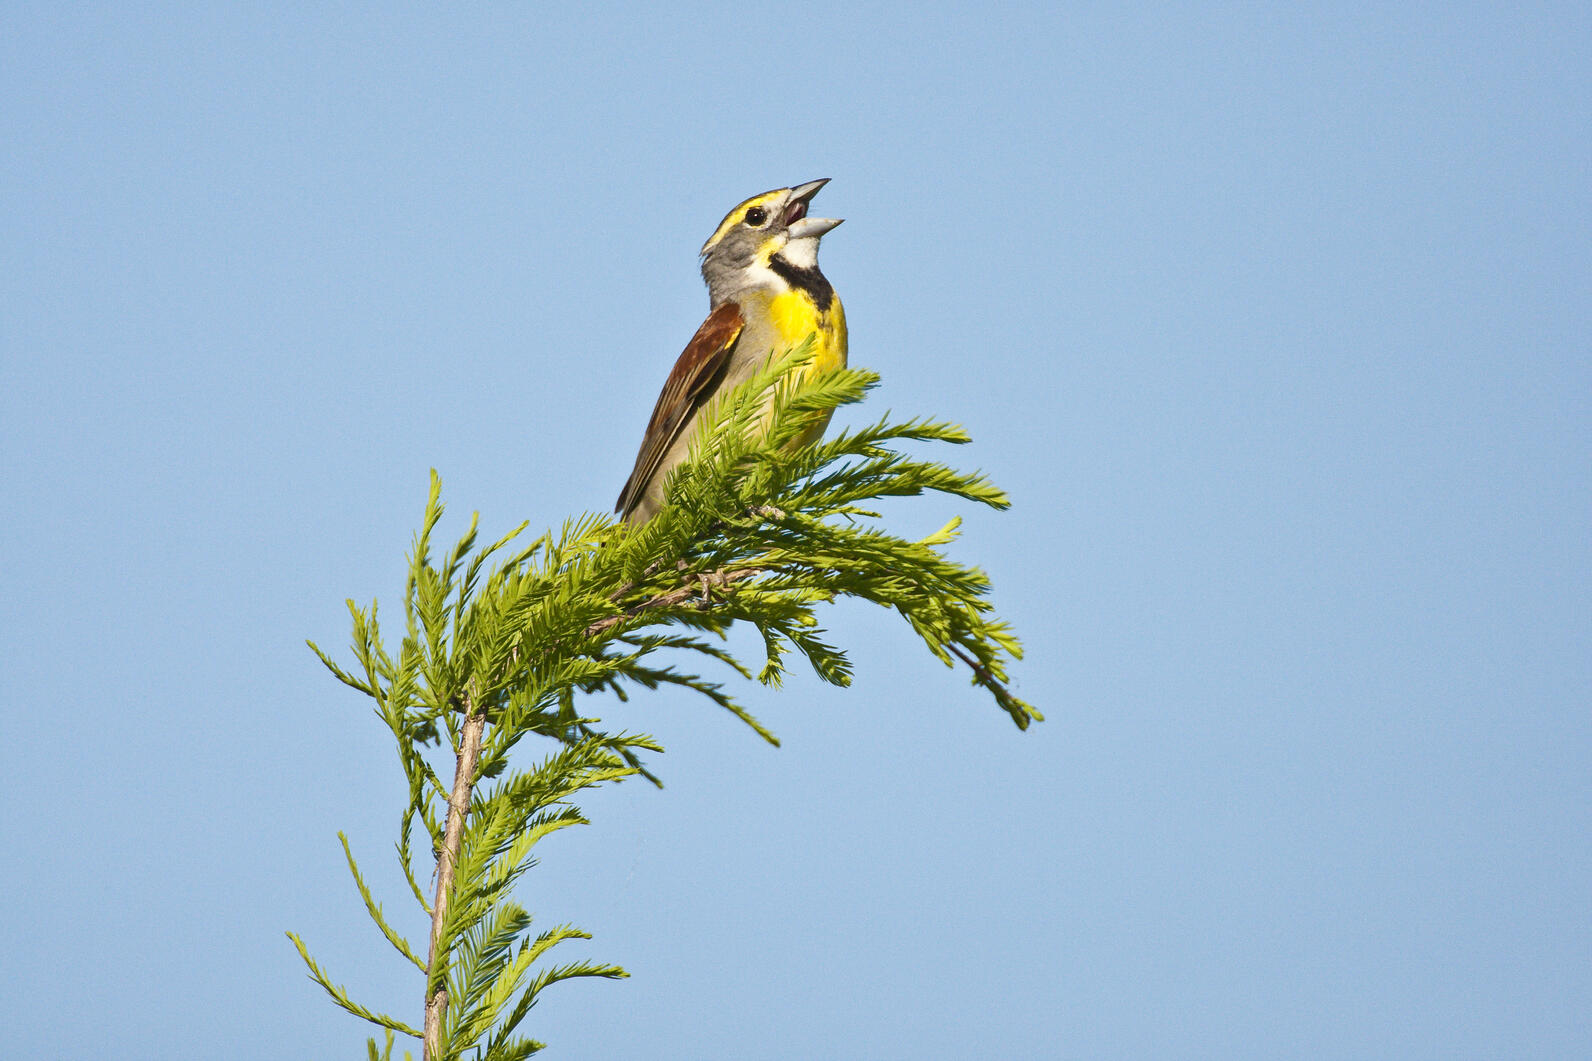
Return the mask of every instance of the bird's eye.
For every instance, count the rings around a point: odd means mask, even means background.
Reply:
[[[768,219],[768,211],[762,207],[753,207],[746,212],[745,219],[747,224],[752,227],[761,227]]]

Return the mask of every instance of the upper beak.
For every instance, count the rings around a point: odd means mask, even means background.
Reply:
[[[843,219],[816,218],[808,217],[807,212],[811,199],[829,182],[829,178],[822,178],[792,188],[786,207],[786,226],[790,240],[817,237],[830,231],[842,223]]]

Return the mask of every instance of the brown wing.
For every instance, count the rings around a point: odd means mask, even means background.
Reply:
[[[694,412],[711,393],[712,385],[728,362],[729,354],[745,323],[736,302],[726,301],[711,312],[681,354],[664,385],[648,424],[633,470],[618,499],[615,510],[625,516],[634,508],[659,470],[660,462]]]

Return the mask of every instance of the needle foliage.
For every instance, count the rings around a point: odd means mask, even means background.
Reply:
[[[417,945],[396,929],[367,885],[345,837],[343,847],[356,885],[378,930],[425,984],[422,1026],[362,1006],[328,976],[298,937],[289,932],[312,976],[341,1008],[385,1029],[384,1044],[368,1041],[370,1058],[390,1058],[395,1034],[422,1039],[427,1060],[514,1061],[542,1048],[520,1028],[542,990],[563,979],[626,976],[619,966],[564,956],[561,944],[590,936],[570,924],[539,929],[513,893],[542,839],[584,821],[575,801],[585,789],[648,773],[646,759],[662,749],[651,736],[611,730],[590,713],[593,695],[680,686],[733,713],[767,742],[779,742],[724,683],[701,675],[699,664],[777,687],[791,659],[802,658],[826,683],[848,685],[852,664],[819,626],[818,607],[844,596],[894,609],[946,665],[960,668],[1021,729],[1043,716],[1007,689],[1007,666],[1021,651],[1009,627],[991,613],[986,575],[945,555],[960,520],[916,541],[888,533],[870,506],[880,498],[938,492],[1003,509],[1008,498],[982,476],[903,453],[900,442],[967,443],[963,429],[937,420],[882,420],[802,447],[793,443],[840,406],[860,402],[878,380],[870,371],[843,368],[793,383],[812,343],[772,359],[768,369],[716,403],[689,461],[670,475],[664,511],[639,527],[588,514],[532,539],[520,528],[482,545],[475,518],[462,538],[438,555],[432,538],[444,511],[435,472],[404,585],[401,632],[384,631],[375,608],[350,603],[353,663],[345,666],[311,643],[322,662],[342,682],[369,698],[392,735],[408,788],[395,846],[412,898],[431,922],[430,945]],[[763,648],[756,659],[739,659],[724,638],[737,622],[756,629]]]

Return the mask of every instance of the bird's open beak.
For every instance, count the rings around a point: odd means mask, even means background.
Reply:
[[[789,238],[793,240],[819,237],[841,224],[844,219],[816,218],[808,217],[807,212],[812,198],[829,182],[829,178],[823,178],[800,185],[792,189],[785,210],[785,222]]]

